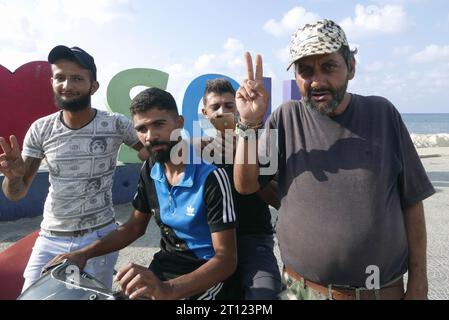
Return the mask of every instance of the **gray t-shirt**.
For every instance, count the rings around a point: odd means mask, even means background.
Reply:
[[[112,203],[112,195],[113,175],[115,170],[118,151],[122,143],[132,146],[139,142],[131,121],[124,116],[120,114],[97,110],[95,118],[82,128],[75,130],[68,128],[61,120],[61,111],[37,120],[32,124],[25,137],[22,153],[23,157],[45,158],[48,166],[50,186],[44,207],[43,220],[41,224],[41,228],[54,231],[76,231],[102,225],[114,219],[114,213]]]
[[[278,129],[279,190],[281,198],[277,230],[283,262],[307,279],[324,284],[364,286],[368,276],[366,268],[373,265],[379,267],[381,285],[407,272],[408,247],[402,209],[426,198],[435,192],[427,176],[399,113],[389,101],[381,97],[353,95],[347,110],[341,116],[329,117],[305,107],[298,101],[287,102],[274,111],[267,123],[267,128]],[[261,140],[262,145],[267,145],[267,141]],[[261,178],[262,183],[268,179]]]

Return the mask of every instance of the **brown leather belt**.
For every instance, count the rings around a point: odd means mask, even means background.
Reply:
[[[292,278],[298,281],[303,281],[305,286],[310,288],[313,290],[318,292],[331,300],[395,300],[399,300],[403,298],[404,294],[403,278],[402,277],[393,283],[377,290],[372,290],[364,288],[344,289],[332,285],[324,286],[319,284],[305,279],[288,266],[284,266],[284,271]]]
[[[55,231],[43,229],[42,230],[52,236],[65,237],[80,237],[92,232],[100,229],[109,225],[116,222],[114,218],[113,220],[101,225],[86,229],[74,231]]]

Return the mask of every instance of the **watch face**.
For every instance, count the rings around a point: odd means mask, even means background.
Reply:
[[[238,128],[244,131],[248,129],[249,127],[247,125],[240,122],[238,122],[237,125]]]

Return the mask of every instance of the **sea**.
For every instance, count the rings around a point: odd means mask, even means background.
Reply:
[[[415,114],[405,113],[401,114],[402,118],[406,125],[409,132],[416,134],[434,134],[449,133],[449,113],[427,114]]]
[[[403,113],[405,114],[401,114],[403,120],[409,132],[416,148],[441,147],[449,147],[449,113],[417,114]]]
[[[403,113],[401,116],[409,132],[415,147],[419,148],[440,147],[449,147],[449,113],[434,113],[430,114],[420,113]],[[200,114],[200,126],[204,129],[206,134],[210,136],[215,136],[215,130],[208,120],[207,120]]]

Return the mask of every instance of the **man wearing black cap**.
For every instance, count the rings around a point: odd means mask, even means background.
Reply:
[[[294,65],[295,77],[302,99],[285,103],[275,110],[265,125],[266,131],[258,145],[262,154],[270,153],[278,159],[279,189],[281,202],[277,231],[284,268],[283,278],[286,289],[281,298],[299,299],[427,299],[426,251],[426,230],[422,200],[436,192],[427,176],[399,113],[389,101],[382,97],[357,95],[347,92],[347,84],[355,75],[355,52],[350,50],[344,31],[332,20],[320,20],[302,27],[292,35],[289,68]],[[237,126],[238,141],[234,171],[236,189],[243,194],[254,193],[269,180],[269,176],[259,176],[260,164],[244,162],[250,143],[258,137],[255,133],[264,126],[262,122],[267,106],[268,96],[263,86],[262,57],[257,55],[255,73],[251,57],[247,52],[246,57],[248,79],[243,82],[236,95],[237,107],[241,118]],[[408,270],[408,282],[404,293],[403,276]],[[273,132],[278,134],[272,139]],[[269,143],[270,137],[275,143]]]
[[[95,241],[116,229],[112,199],[112,188],[116,159],[120,145],[124,143],[139,151],[144,147],[139,141],[131,121],[122,115],[94,109],[91,105],[91,97],[99,88],[94,59],[87,52],[77,47],[56,46],[49,54],[48,60],[51,65],[52,73],[51,81],[56,105],[60,111],[37,120],[32,124],[25,137],[22,154],[15,136],[10,136],[10,145],[4,138],[0,138],[0,144],[4,153],[0,155],[0,172],[5,175],[3,190],[6,197],[16,202],[26,195],[44,157],[48,166],[50,187],[45,204],[40,234],[35,244],[24,274],[24,290],[39,278],[43,267],[57,255],[79,249]],[[90,260],[85,269],[110,288],[112,284],[113,269],[118,256],[117,252]],[[95,189],[90,188],[91,182],[95,181]]]

